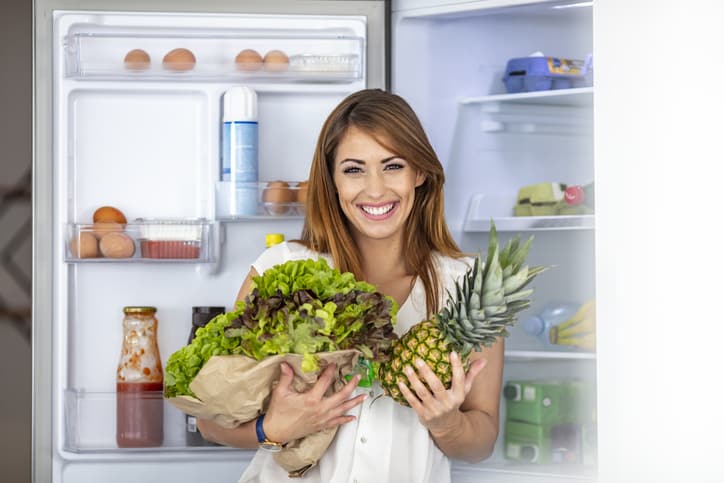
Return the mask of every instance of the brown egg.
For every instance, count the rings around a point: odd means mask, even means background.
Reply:
[[[235,59],[235,63],[238,69],[244,71],[255,71],[260,70],[262,66],[263,60],[261,56],[256,50],[250,49],[245,49],[238,53]]]
[[[306,210],[306,200],[308,188],[308,181],[305,180],[298,183],[296,193],[296,201],[298,204],[298,209],[301,214],[304,214]]]
[[[168,70],[181,71],[187,71],[194,68],[196,61],[194,54],[190,50],[183,48],[178,48],[170,51],[163,57],[163,67]]]
[[[286,71],[289,65],[289,59],[287,55],[283,52],[279,50],[270,50],[264,57],[264,68],[269,71],[279,72]]]
[[[121,211],[114,207],[110,206],[104,206],[99,208],[94,212],[93,217],[93,222],[111,222],[115,223],[126,224],[127,222],[125,215]]]
[[[127,69],[134,70],[144,70],[149,68],[151,60],[149,54],[145,51],[141,49],[134,49],[127,53],[124,59],[124,64]]]
[[[100,239],[99,247],[103,256],[110,258],[130,258],[135,252],[135,245],[133,240],[126,234],[118,232],[113,232],[105,235]]]
[[[112,232],[123,232],[124,228],[123,224],[112,222],[104,222],[100,221],[93,224],[92,234],[99,240],[105,235]]]
[[[78,235],[72,238],[70,242],[70,250],[74,258],[93,258],[98,257],[98,242],[91,232],[81,231]]]
[[[262,201],[270,214],[280,215],[287,214],[291,211],[292,207],[291,203],[295,202],[295,195],[294,190],[290,189],[289,184],[284,181],[270,181],[267,185],[262,194]]]

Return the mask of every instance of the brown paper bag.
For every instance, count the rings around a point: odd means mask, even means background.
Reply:
[[[298,354],[287,354],[269,357],[260,361],[241,355],[214,356],[206,362],[189,386],[191,390],[197,397],[187,395],[169,398],[169,402],[183,412],[199,418],[211,420],[225,428],[233,428],[255,418],[266,410],[272,390],[281,375],[280,363],[285,362],[291,366],[295,374],[292,385],[297,392],[304,392],[311,388],[327,365],[335,362],[337,366],[337,373],[333,383],[328,390],[328,394],[341,389],[345,382],[343,377],[353,372],[360,354],[356,349],[316,354],[319,358],[319,370],[307,374],[301,370],[303,356]],[[274,454],[275,461],[293,476],[301,476],[309,469],[315,465],[331,443],[336,433],[336,427],[289,442],[282,451]]]

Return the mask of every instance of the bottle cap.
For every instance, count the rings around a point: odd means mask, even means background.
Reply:
[[[265,240],[266,246],[267,248],[277,244],[283,242],[285,238],[283,234],[275,233],[271,233],[266,235]]]
[[[223,122],[248,121],[257,122],[257,95],[254,90],[246,86],[234,86],[227,90],[223,96]]]
[[[545,326],[545,324],[542,318],[538,316],[534,316],[525,320],[523,324],[523,328],[526,333],[533,335],[539,335],[543,333]]]

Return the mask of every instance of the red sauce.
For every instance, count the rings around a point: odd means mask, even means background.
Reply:
[[[117,382],[117,407],[116,414],[117,436],[117,443],[120,448],[152,447],[159,446],[163,443],[163,382],[138,382],[134,383],[122,382]]]

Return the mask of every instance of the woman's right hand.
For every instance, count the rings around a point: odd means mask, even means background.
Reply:
[[[312,388],[304,393],[296,392],[292,386],[294,372],[288,364],[282,362],[280,380],[273,392],[264,420],[264,432],[269,440],[284,443],[304,437],[310,434],[335,427],[353,421],[356,417],[346,414],[349,410],[362,403],[367,395],[362,394],[350,399],[360,379],[358,373],[340,390],[325,398],[325,393],[333,381],[336,370],[336,364],[328,365]]]

